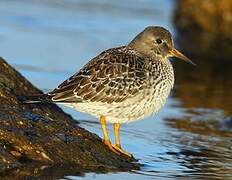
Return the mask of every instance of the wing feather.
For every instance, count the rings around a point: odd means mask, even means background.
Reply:
[[[139,56],[134,53],[129,52],[125,52],[125,48],[121,47],[105,51],[98,56],[93,59],[87,64],[77,73],[64,82],[51,92],[48,94],[52,99],[53,101],[64,102],[68,102],[72,101],[77,102],[104,102],[108,103],[117,102],[121,102],[131,97],[135,96],[144,85],[146,85],[147,74],[145,61]]]

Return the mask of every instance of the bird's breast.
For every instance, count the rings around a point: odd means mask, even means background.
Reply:
[[[155,64],[152,68],[148,77],[148,82],[147,87],[144,93],[145,93],[145,97],[147,105],[146,106],[147,112],[148,110],[147,114],[151,114],[159,111],[161,107],[165,104],[166,100],[167,99],[174,84],[174,74],[172,66],[170,62],[169,61],[164,64]]]

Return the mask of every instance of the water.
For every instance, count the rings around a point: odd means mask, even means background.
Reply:
[[[83,174],[88,179],[120,179],[124,177],[128,179],[177,179],[181,178],[204,179],[232,179],[232,117],[232,94],[231,87],[232,63],[226,62],[216,62],[205,59],[193,59],[198,64],[196,68],[177,59],[174,63],[176,75],[176,84],[172,94],[164,108],[156,115],[141,121],[123,125],[121,131],[122,146],[128,151],[134,154],[141,164],[141,170],[137,171],[101,174],[91,173]],[[52,89],[79,69],[91,58],[107,48],[125,44],[147,25],[161,25],[175,33],[171,20],[175,4],[170,0],[147,0],[111,1],[103,0],[99,1],[89,0],[83,1],[75,0],[46,0],[42,1],[30,0],[0,0],[0,55],[5,58],[25,76],[39,88],[48,91]],[[81,126],[101,136],[101,129],[97,119],[81,113],[65,108],[65,111],[70,113],[81,122]],[[83,177],[69,175],[63,178],[70,179],[78,179]],[[112,136],[112,128],[109,124],[109,129]]]

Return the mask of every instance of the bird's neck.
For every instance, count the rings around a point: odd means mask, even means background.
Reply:
[[[174,73],[172,65],[168,58],[169,57],[165,57],[154,55],[150,55],[144,54],[138,51],[130,46],[124,46],[127,50],[132,51],[137,56],[141,57],[145,62],[145,67],[150,73],[151,71],[154,77],[162,75],[163,77],[169,81],[172,87],[173,87],[174,81]]]
[[[154,62],[153,63],[153,71],[159,71],[163,78],[170,83],[171,87],[173,87],[174,83],[174,72],[173,67],[171,63],[168,58],[168,57],[161,59],[158,59],[158,61]]]

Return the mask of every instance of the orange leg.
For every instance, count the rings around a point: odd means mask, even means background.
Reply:
[[[120,128],[120,123],[114,123],[114,127],[115,141],[115,145],[113,145],[114,149],[115,149],[122,154],[126,155],[127,156],[131,157],[133,156],[129,153],[125,151],[121,148],[120,140],[120,136],[119,132]]]
[[[100,119],[100,121],[103,133],[104,138],[104,142],[106,146],[107,145],[111,151],[115,152],[116,154],[120,155],[120,153],[115,149],[114,148],[111,143],[109,137],[106,125],[106,121],[105,116],[101,116]]]
[[[120,123],[114,123],[114,127],[115,141],[115,146],[118,146],[116,147],[121,148],[120,140],[120,136],[119,132],[120,128]]]

